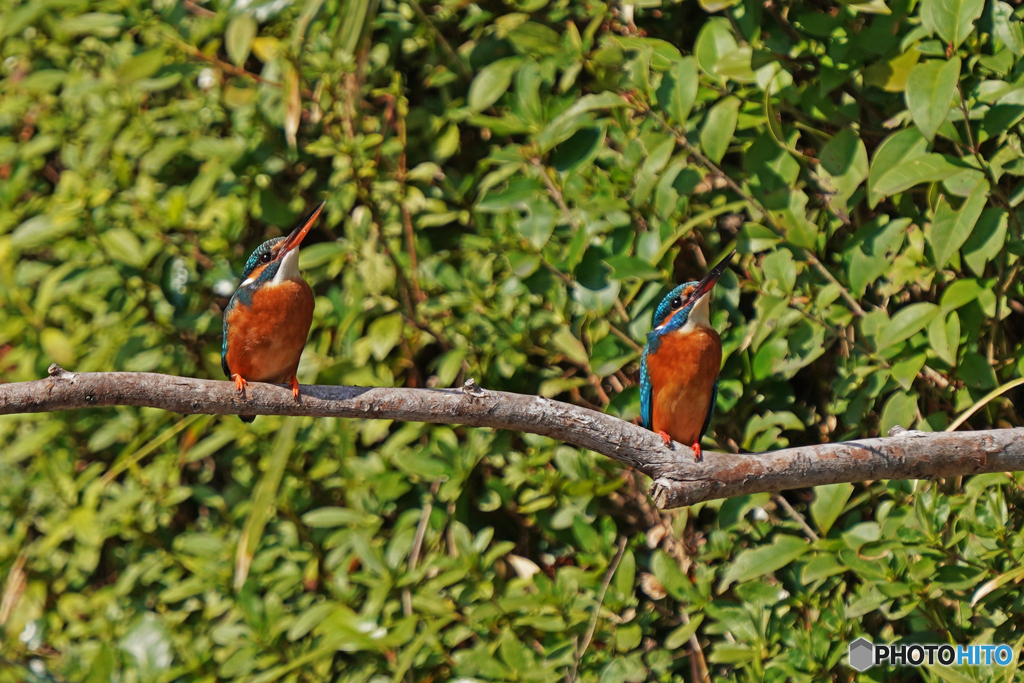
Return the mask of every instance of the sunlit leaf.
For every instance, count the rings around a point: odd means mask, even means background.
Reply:
[[[961,66],[961,61],[957,56],[948,61],[938,60],[930,60],[917,64],[911,72],[905,92],[906,101],[914,121],[927,140],[931,141],[939,127],[947,118],[955,93]]]

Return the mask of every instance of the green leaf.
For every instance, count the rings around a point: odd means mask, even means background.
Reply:
[[[853,485],[848,483],[831,484],[814,487],[815,497],[810,506],[811,517],[823,535],[827,535],[829,531],[842,512],[853,491]]]
[[[74,345],[68,337],[59,329],[48,327],[40,331],[40,344],[48,359],[65,368],[73,368],[77,359]]]
[[[823,553],[815,556],[806,562],[802,568],[800,578],[803,583],[808,584],[846,571],[847,567],[837,560],[836,555],[829,553]]]
[[[549,240],[559,217],[559,212],[552,202],[544,195],[524,204],[521,208],[526,212],[527,216],[518,218],[515,223],[518,232],[529,241],[537,249],[542,248]]]
[[[510,41],[523,52],[540,57],[556,54],[561,50],[561,38],[558,32],[546,25],[531,21],[526,21],[511,31],[508,36]]]
[[[718,589],[720,593],[725,591],[735,582],[741,583],[770,573],[785,566],[811,549],[810,544],[798,537],[786,534],[776,534],[773,544],[741,551],[727,568]]]
[[[886,194],[876,190],[879,181],[904,161],[921,157],[926,154],[927,142],[922,134],[915,128],[907,128],[887,137],[878,147],[871,161],[867,184],[869,206],[873,208]]]
[[[717,643],[712,651],[707,657],[707,661],[715,664],[736,665],[741,665],[754,661],[756,654],[750,645],[725,641]]]
[[[704,614],[698,614],[691,617],[690,621],[678,627],[667,635],[664,642],[664,647],[671,651],[677,650],[685,646],[696,632],[703,621],[705,616]]]
[[[584,115],[597,109],[620,108],[628,105],[625,99],[617,93],[608,91],[597,94],[589,94],[583,96],[552,120],[537,137],[537,144],[542,152],[547,152],[555,145],[570,137],[577,130],[591,124],[592,118]]]
[[[943,317],[952,311],[977,299],[978,295],[984,290],[977,280],[969,278],[962,278],[953,282],[943,291],[940,303]]]
[[[326,617],[334,612],[338,608],[339,604],[329,601],[322,601],[314,604],[304,610],[297,618],[289,629],[287,635],[289,641],[295,641],[304,636],[318,626]]]
[[[730,96],[717,103],[708,113],[700,134],[701,146],[706,156],[714,163],[720,163],[726,152],[731,141],[736,128],[740,103],[738,98]]]
[[[675,148],[676,140],[671,136],[666,136],[659,142],[655,143],[638,176],[631,203],[635,206],[642,206],[647,202]]]
[[[62,19],[57,23],[56,28],[58,32],[76,35],[81,34],[92,34],[103,37],[113,37],[119,34],[119,28],[124,22],[125,18],[119,14],[92,12]]]
[[[898,425],[908,429],[912,427],[917,419],[917,393],[897,391],[892,394],[883,407],[880,419],[879,430],[880,435],[887,435],[891,428]]]
[[[1022,33],[1021,22],[1014,14],[1013,7],[1009,4],[998,0],[992,3],[992,24],[995,34],[1012,53],[1018,56],[1024,55],[1024,37]]]
[[[726,55],[734,53],[739,47],[731,32],[728,20],[716,17],[706,21],[701,29],[694,46],[694,55],[700,68],[711,76],[718,76],[716,69],[718,62]]]
[[[66,215],[56,216],[45,214],[41,214],[28,219],[19,225],[12,233],[10,241],[12,246],[17,249],[29,249],[54,240],[66,234],[73,232],[78,226],[78,220]]]
[[[376,520],[375,516],[347,508],[335,507],[322,507],[306,513],[302,516],[303,522],[310,527],[319,528],[330,528],[352,524],[357,525],[366,525]]]
[[[822,188],[831,193],[828,205],[837,210],[845,211],[847,202],[857,188],[868,176],[869,165],[866,147],[855,131],[850,128],[844,128],[822,147],[820,154],[819,174],[825,182]]]
[[[878,542],[881,537],[881,525],[877,522],[870,521],[858,523],[854,525],[842,533],[842,540],[848,547],[854,550],[858,550],[867,544]]]
[[[166,55],[163,49],[156,49],[143,52],[126,61],[118,70],[119,78],[125,81],[132,82],[152,76],[164,65]]]
[[[378,360],[383,360],[400,341],[403,327],[403,322],[401,314],[396,312],[376,319],[367,327],[367,335],[370,340],[373,356]]]
[[[902,93],[905,89],[911,72],[921,56],[921,52],[913,46],[904,52],[890,59],[878,62],[865,69],[863,75],[864,84],[877,87],[887,92],[894,93]]]
[[[925,233],[932,249],[933,261],[936,268],[942,269],[948,262],[970,235],[988,200],[989,183],[982,179],[958,209],[953,209],[944,196],[940,196],[934,219]]]
[[[112,259],[136,268],[142,268],[148,260],[143,252],[142,244],[136,235],[126,228],[113,228],[103,233],[100,238],[103,245],[108,254]]]
[[[905,92],[906,102],[915,123],[927,140],[931,141],[938,129],[949,115],[961,69],[961,61],[959,57],[954,57],[948,61],[942,60],[930,60],[917,64],[911,72]]]
[[[781,291],[782,295],[787,296],[791,295],[797,279],[797,268],[790,251],[783,249],[767,254],[762,263],[762,270],[764,274],[768,290],[773,294],[778,295],[779,291],[773,291],[770,286],[773,282]]]
[[[910,390],[916,377],[926,362],[927,357],[925,353],[919,353],[910,357],[892,364],[891,369],[891,376],[906,390]]]
[[[849,255],[848,273],[850,286],[855,296],[862,296],[868,286],[882,276],[890,269],[892,262],[904,244],[907,229],[912,221],[908,217],[891,220],[884,214],[859,228],[844,251]]]
[[[538,180],[530,178],[514,178],[508,183],[507,187],[499,191],[488,192],[476,206],[480,211],[492,213],[505,213],[513,209],[523,210],[528,200],[534,199],[538,195],[546,192],[545,186]],[[519,166],[512,168],[513,173]]]
[[[658,278],[661,274],[659,270],[648,264],[648,262],[641,258],[625,256],[615,256],[604,259],[604,262],[613,269],[615,278],[620,279],[637,278],[645,280]]]
[[[956,50],[973,29],[974,23],[980,16],[984,7],[984,0],[922,0],[920,12],[922,25],[930,31],[937,33],[946,44],[952,44],[952,49]]]
[[[559,327],[552,335],[551,340],[554,347],[574,362],[582,365],[586,365],[588,361],[588,356],[584,345],[572,333],[567,327]]]
[[[748,46],[742,46],[721,56],[715,65],[715,72],[726,79],[741,83],[751,83],[755,81],[756,77],[751,66],[753,54],[752,48]]]
[[[242,66],[248,59],[253,41],[258,31],[258,25],[254,17],[246,11],[232,18],[228,25],[225,35],[225,45],[229,57],[235,65]]]
[[[990,363],[979,353],[967,350],[957,369],[957,376],[970,388],[982,390],[990,390],[997,386],[998,380]]]
[[[737,248],[742,253],[749,254],[768,250],[784,240],[768,227],[755,223],[744,223],[738,238]]]
[[[580,388],[587,385],[588,381],[583,377],[558,378],[548,379],[542,382],[537,390],[537,395],[548,398],[552,398],[575,388]]]
[[[705,12],[712,13],[720,11],[736,5],[741,0],[699,0],[701,6]]]
[[[584,167],[594,159],[604,146],[605,142],[605,129],[597,126],[580,129],[553,150],[550,159],[551,166],[561,173],[565,173],[578,170]]]
[[[982,213],[968,239],[963,243],[962,250],[963,260],[975,275],[980,277],[984,275],[986,264],[997,256],[1004,246],[1008,224],[1008,215],[1006,210],[1001,208],[987,208]]]
[[[876,349],[882,351],[892,345],[908,339],[919,331],[925,328],[940,311],[939,305],[924,302],[907,305],[897,312],[877,336]]]
[[[692,602],[696,599],[696,592],[687,575],[682,572],[676,560],[660,549],[654,551],[651,560],[651,567],[652,571],[667,593],[677,600]]]
[[[952,367],[956,364],[956,354],[951,349],[948,341],[946,320],[944,316],[938,316],[929,323],[927,330],[929,346],[929,350],[946,363]]]
[[[915,158],[903,160],[881,176],[873,188],[879,197],[888,196],[902,192],[914,186],[922,183],[939,181],[952,176],[962,171],[962,167],[953,164],[940,154],[927,154]]]
[[[508,90],[514,74],[523,62],[523,57],[513,56],[500,59],[489,64],[477,74],[470,86],[468,96],[468,107],[474,112],[478,112],[488,108],[493,104]]]
[[[985,596],[1012,581],[1016,582],[1024,577],[1024,567],[1017,567],[990,580],[978,588],[971,600],[972,607],[978,603]]]
[[[685,125],[697,96],[698,88],[698,66],[696,58],[688,56],[675,61],[668,72],[664,76],[658,93],[659,101],[663,103],[662,108],[672,121],[679,125]]]
[[[946,345],[952,358],[951,365],[955,365],[958,354],[961,334],[961,328],[959,316],[954,310],[948,317],[946,321]]]

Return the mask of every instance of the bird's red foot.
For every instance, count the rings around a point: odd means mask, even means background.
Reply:
[[[667,432],[663,430],[658,430],[657,433],[661,436],[664,441],[665,445],[668,446],[671,444],[672,440],[671,436]]]
[[[236,374],[232,376],[238,393],[243,393],[247,384],[246,380],[239,374]]]
[[[293,376],[290,381],[290,385],[292,390],[294,400],[298,400],[300,395],[299,384],[296,376]]]
[[[701,447],[699,441],[695,440],[691,447],[694,453],[696,462],[700,462],[702,459],[702,452]]]

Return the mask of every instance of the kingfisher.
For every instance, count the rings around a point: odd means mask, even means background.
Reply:
[[[288,236],[274,238],[263,243],[251,254],[243,270],[241,283],[226,306],[223,322],[222,369],[234,382],[239,393],[243,392],[248,382],[289,383],[296,401],[300,394],[296,372],[311,326],[314,308],[314,298],[311,288],[302,277],[298,266],[300,245],[324,207],[324,201],[300,222]],[[256,416],[240,415],[243,421],[252,422]]]
[[[641,360],[641,418],[643,426],[658,433],[668,446],[672,440],[692,446],[697,461],[702,460],[700,441],[710,423],[718,393],[718,378],[722,355],[721,339],[709,321],[709,304],[712,290],[736,251],[732,251],[700,281],[687,282],[673,289],[657,307]]]

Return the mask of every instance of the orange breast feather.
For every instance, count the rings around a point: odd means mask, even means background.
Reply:
[[[712,390],[719,373],[721,362],[721,344],[719,336],[713,329],[699,328],[689,332],[677,331],[667,334],[662,340],[657,352],[647,357],[652,386],[652,426],[654,431],[665,431],[677,442],[691,444],[698,439],[710,406]]]
[[[311,324],[314,306],[314,299],[309,285],[304,281],[289,280],[277,285],[269,283],[259,288],[252,297],[252,306],[248,307],[240,302],[228,313],[227,363],[232,374],[239,374],[245,379],[251,381],[286,383],[295,375]]]

